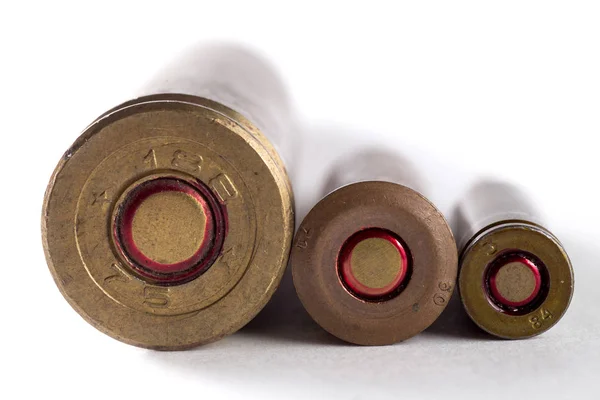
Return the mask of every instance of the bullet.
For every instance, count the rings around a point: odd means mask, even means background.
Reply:
[[[261,310],[276,289],[287,263],[294,227],[293,196],[282,155],[289,164],[292,154],[291,133],[293,121],[284,90],[270,66],[257,56],[245,50],[224,45],[195,48],[156,77],[137,98],[116,107],[96,119],[65,153],[51,178],[44,201],[42,220],[43,243],[48,264],[61,293],[81,316],[104,333],[124,342],[142,347],[167,350],[183,349],[216,340],[241,328]]]
[[[464,308],[475,323],[490,334],[507,339],[523,339],[543,333],[556,324],[567,310],[573,293],[573,270],[567,254],[560,242],[544,225],[538,213],[527,198],[518,188],[503,183],[485,182],[473,187],[457,207],[457,235],[460,239],[460,259],[459,288]]]
[[[430,201],[414,189],[420,184],[406,162],[393,154],[371,150],[365,150],[339,161],[333,169],[328,179],[327,192],[332,191],[316,204],[303,221],[294,240],[291,258],[291,265],[294,283],[301,302],[315,321],[331,334],[351,343],[366,345],[385,345],[408,339],[430,326],[445,308],[454,288],[457,270],[457,256],[456,245],[451,231],[443,216]]]

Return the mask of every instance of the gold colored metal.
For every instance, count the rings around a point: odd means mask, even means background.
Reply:
[[[535,336],[549,329],[557,323],[567,310],[572,296],[574,280],[571,263],[562,245],[553,235],[541,226],[525,221],[504,221],[487,227],[474,237],[466,247],[461,256],[459,280],[459,288],[464,307],[472,320],[484,330],[497,336],[508,339],[517,339]],[[520,315],[500,310],[490,299],[484,284],[487,267],[495,260],[498,255],[515,249],[535,255],[543,263],[548,273],[544,299],[535,307]],[[515,299],[521,299],[531,292],[530,277],[525,273],[518,272],[509,279],[500,279],[499,284],[500,290]],[[514,289],[511,283],[514,279],[518,279],[526,277],[524,282]]]
[[[91,324],[110,336],[133,345],[156,349],[184,349],[216,340],[241,328],[261,310],[277,287],[286,266],[293,230],[293,200],[290,184],[283,164],[267,139],[242,115],[215,102],[194,96],[171,94],[144,97],[124,104],[106,113],[88,127],[61,159],[51,179],[45,196],[42,219],[43,242],[48,265],[61,292],[73,307]],[[226,212],[227,226],[221,252],[201,275],[185,283],[164,284],[142,276],[132,268],[131,261],[120,252],[114,234],[121,206],[131,191],[143,184],[161,178],[170,178],[206,186]],[[132,229],[135,242],[144,254],[155,261],[168,263],[181,261],[197,250],[209,217],[193,198],[181,193],[165,192],[148,197],[137,210]]]
[[[536,284],[533,272],[526,266],[519,262],[512,262],[505,265],[498,270],[495,278],[496,286],[502,297],[512,302],[520,302],[526,300],[534,292]]]
[[[207,216],[204,213],[203,209],[193,197],[180,192],[159,192],[149,197],[140,205],[135,214],[132,226],[133,238],[142,253],[149,258],[165,264],[172,264],[183,261],[193,256],[203,242]]]
[[[381,288],[390,284],[399,273],[401,269],[405,267],[402,262],[399,252],[389,241],[378,238],[370,238],[362,241],[356,245],[352,252],[351,263],[351,269],[356,279],[365,286],[373,288]]]

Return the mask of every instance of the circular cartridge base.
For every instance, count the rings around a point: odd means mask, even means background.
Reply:
[[[560,242],[545,229],[538,225],[523,221],[505,221],[485,228],[471,240],[461,255],[459,281],[459,288],[462,301],[467,313],[476,324],[489,333],[502,338],[517,339],[532,337],[548,330],[558,322],[568,308],[573,293],[573,273],[570,261]]]
[[[93,326],[115,338],[134,345],[156,349],[183,349],[216,340],[241,328],[261,310],[278,286],[287,262],[293,231],[293,201],[291,189],[283,164],[266,138],[243,116],[217,103],[194,96],[164,94],[137,99],[111,110],[89,126],[62,158],[52,177],[45,196],[42,221],[43,244],[49,267],[61,292],[73,307]]]
[[[404,186],[387,182],[360,182],[340,188],[322,199],[310,212],[302,223],[294,241],[291,258],[293,278],[299,298],[313,319],[330,333],[348,342],[365,345],[386,345],[405,340],[419,333],[432,324],[444,309],[453,291],[457,270],[457,253],[454,238],[442,214],[422,195]],[[362,288],[351,283],[347,273],[352,270]]]

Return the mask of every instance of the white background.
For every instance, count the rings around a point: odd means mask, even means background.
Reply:
[[[600,114],[600,6],[599,2],[556,1],[325,2],[194,1],[186,4],[171,0],[156,3],[98,2],[2,2],[0,6],[0,130],[2,134],[1,245],[3,263],[0,374],[0,398],[107,398],[292,399],[509,398],[599,398],[600,333],[598,244],[600,218],[598,190]],[[303,215],[318,198],[328,165],[350,147],[366,143],[386,146],[412,161],[426,179],[428,197],[449,217],[457,200],[475,180],[495,176],[524,187],[547,217],[548,224],[567,247],[575,267],[576,289],[570,311],[556,327],[540,337],[522,341],[499,341],[482,334],[470,324],[455,302],[427,332],[405,342],[389,347],[370,348],[345,345],[322,331],[301,310],[287,276],[281,289],[261,315],[242,331],[214,344],[188,352],[160,353],[127,346],[98,332],[72,310],[57,291],[44,261],[39,224],[44,190],[55,164],[85,126],[101,113],[124,100],[183,48],[200,40],[227,39],[246,44],[267,56],[285,79],[302,122],[303,156],[294,167],[298,214]]]

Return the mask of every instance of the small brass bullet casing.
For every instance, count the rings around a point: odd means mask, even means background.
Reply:
[[[45,196],[42,219],[43,244],[48,264],[57,285],[67,300],[84,319],[103,332],[123,342],[142,347],[166,350],[183,349],[214,341],[241,328],[263,308],[277,287],[286,266],[294,228],[293,197],[285,166],[274,146],[287,147],[280,140],[289,128],[289,114],[276,79],[261,59],[246,51],[228,46],[200,48],[156,80],[147,94],[112,109],[93,122],[64,154],[52,176]]]
[[[495,182],[485,182],[474,186],[457,208],[457,233],[462,239],[460,243],[461,253],[460,259],[459,288],[462,302],[467,313],[478,326],[492,335],[507,339],[523,339],[543,333],[556,324],[566,312],[572,296],[574,282],[572,265],[564,248],[557,238],[542,225],[540,218],[523,193],[513,186]]]
[[[421,332],[434,322],[446,306],[454,289],[457,271],[457,251],[452,233],[443,215],[423,195],[407,186],[412,179],[397,172],[403,170],[403,162],[395,156],[369,150],[338,163],[332,174],[328,188],[338,187],[316,204],[302,222],[293,243],[291,265],[294,283],[301,302],[315,321],[331,334],[348,342],[364,345],[387,345],[407,339]],[[373,180],[363,180],[370,175]]]

